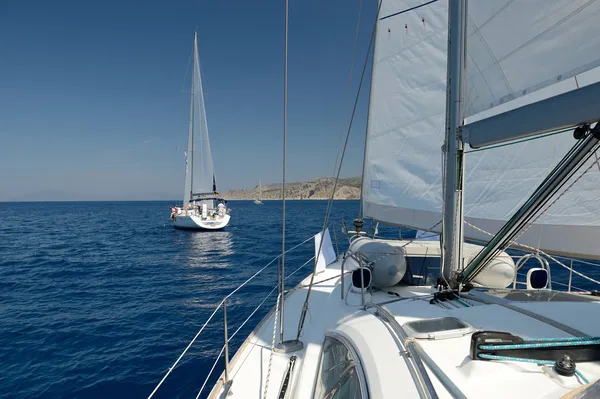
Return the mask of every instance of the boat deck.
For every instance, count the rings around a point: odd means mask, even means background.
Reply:
[[[507,299],[508,295],[501,292],[480,293],[462,296],[460,301],[447,301],[431,305],[430,301],[435,290],[431,287],[397,286],[387,292],[377,291],[365,296],[365,302],[379,304],[392,315],[400,327],[411,321],[450,317],[459,319],[473,328],[456,336],[439,334],[433,339],[416,339],[417,343],[464,396],[470,398],[559,398],[584,384],[578,377],[558,377],[546,366],[523,362],[471,360],[470,355],[471,334],[478,330],[507,332],[526,338],[555,338],[571,336],[560,327],[562,323],[588,336],[600,336],[600,302],[593,297],[581,297],[565,294],[557,298],[545,291],[546,300],[534,300],[521,296],[527,302]],[[231,398],[259,397],[264,398],[278,398],[291,355],[297,357],[286,397],[312,398],[317,380],[321,350],[325,335],[333,332],[346,338],[357,352],[364,372],[370,398],[400,397],[418,398],[419,394],[397,337],[387,323],[377,316],[374,309],[363,310],[361,294],[349,291],[350,277],[345,277],[344,298],[341,300],[340,261],[336,261],[316,276],[301,340],[304,345],[303,350],[289,354],[270,352],[273,335],[274,312],[269,313],[242,346],[230,363]],[[286,297],[284,315],[285,341],[296,337],[300,312],[306,296],[308,277]],[[600,379],[600,362],[577,363],[577,370],[591,382]],[[427,372],[439,398],[453,397],[428,366]],[[222,376],[209,397],[223,397]],[[553,325],[527,314],[528,311],[558,322]],[[357,267],[352,261],[346,261],[346,269]],[[263,395],[268,380],[267,395]]]

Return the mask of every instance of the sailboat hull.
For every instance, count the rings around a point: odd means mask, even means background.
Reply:
[[[203,219],[199,216],[176,216],[175,220],[173,220],[173,226],[180,229],[199,230],[218,230],[222,229],[228,225],[230,220],[230,215],[226,215],[222,217],[218,217],[214,219],[210,218]]]

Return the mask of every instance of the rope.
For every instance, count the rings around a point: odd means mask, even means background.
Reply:
[[[278,283],[267,295],[262,301],[228,339],[229,343],[236,335],[247,323],[250,319],[262,306],[266,301],[279,286]],[[224,345],[223,345],[220,352],[212,366],[212,367],[203,383],[201,388],[196,397],[198,399],[203,391],[214,369],[224,350]],[[292,276],[301,269],[309,263],[312,259],[312,258],[306,262],[285,278],[286,280]]]
[[[565,265],[556,258],[537,248],[523,244],[517,243],[513,241],[513,243],[527,249],[538,252],[543,255],[547,257],[566,269],[578,275],[583,278],[595,283],[596,284],[600,285],[600,281],[591,278]],[[465,223],[476,230],[493,237],[493,234],[482,229],[472,224],[465,220],[464,221]]]
[[[310,296],[312,289],[311,289],[315,274],[325,235],[324,233],[328,224],[334,197],[341,171],[341,167],[345,156],[351,130],[354,120],[362,86],[375,36],[377,21],[377,17],[381,8],[382,2],[379,3],[367,52],[355,100],[342,152],[337,172],[329,201],[325,218],[318,250],[315,259],[313,271],[310,282],[311,286],[308,287],[307,294],[302,309],[297,332],[297,339],[299,339],[301,335],[308,306]]]
[[[283,149],[282,182],[282,230],[281,235],[282,239],[281,250],[281,270],[280,295],[283,295],[285,288],[285,251],[286,223],[286,151],[287,129],[287,92],[288,58],[288,24],[289,20],[288,16],[289,6],[289,1],[285,0],[285,31],[284,64],[284,96],[283,101],[284,105],[283,114]],[[281,316],[282,322],[284,317],[282,308],[282,314]],[[281,334],[283,335],[283,324]]]
[[[495,355],[487,354],[478,354],[478,357],[484,359],[492,360],[509,361],[531,363],[541,365],[554,365],[555,363],[554,361],[542,360],[523,358],[511,357]],[[576,370],[575,373],[586,385],[589,381],[580,371]]]
[[[272,362],[273,352],[274,354],[275,341],[277,333],[277,323],[278,313],[280,301],[281,293],[277,297],[277,302],[275,310],[274,319],[273,332],[271,346],[271,351],[269,357],[268,368],[266,376],[265,386],[263,395],[263,399],[267,397],[267,394],[270,377]]]
[[[356,55],[357,45],[359,37],[359,33],[360,23],[363,5],[361,0],[359,2],[359,10],[354,43],[351,63],[347,85],[345,101],[344,106],[347,106],[350,98],[350,93],[354,66]],[[341,146],[344,130],[344,120],[342,120],[338,145],[338,151],[336,157],[333,174],[334,176],[337,169]]]
[[[216,313],[221,307],[224,301],[229,298],[257,276],[269,266],[275,262],[281,255],[278,255],[266,265],[255,273],[225,297],[218,305],[185,349],[180,355],[173,365],[172,365],[152,392],[147,399],[151,399],[158,390],[162,384],[175,368],[183,357],[187,352],[215,315]],[[273,292],[273,289],[263,301],[251,314],[228,340],[231,340],[239,330],[260,307]],[[291,251],[299,247],[309,241],[313,239],[313,235],[302,242],[287,250],[286,253]],[[198,395],[202,392],[214,367],[214,364],[213,366]],[[310,260],[294,271],[289,277],[290,277],[307,264]],[[217,359],[221,357],[222,350]]]
[[[532,342],[525,342],[521,344],[491,345],[478,345],[479,349],[486,350],[505,350],[528,349],[547,348],[562,347],[581,346],[596,345],[600,344],[600,337],[571,337],[571,339],[566,339],[562,340],[559,338],[547,338]]]
[[[276,285],[246,319],[236,330],[228,339],[228,344],[235,336],[245,325],[250,319],[266,301],[271,295],[279,286]],[[224,350],[225,346],[223,345],[220,352],[214,362],[211,369],[199,391],[196,397],[198,399],[203,391],[214,369]]]
[[[148,397],[148,399],[152,398],[153,396],[158,390],[162,384],[174,369],[182,358],[193,344],[204,329],[220,308],[225,300],[224,298],[215,309],[210,316],[191,341],[175,362],[169,369],[155,388],[152,392]]]

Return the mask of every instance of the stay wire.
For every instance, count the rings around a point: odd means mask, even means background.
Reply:
[[[350,134],[356,111],[363,83],[375,36],[378,16],[381,8],[382,2],[380,1],[378,6],[368,47],[354,104],[353,109],[349,123],[343,149],[333,187],[329,200],[318,250],[315,259],[313,271],[307,292],[306,298],[303,305],[298,327],[297,337],[298,341],[301,335],[305,319],[313,283],[319,258],[321,252],[325,234],[325,230],[328,225],[335,192],[339,178],[349,139]]]

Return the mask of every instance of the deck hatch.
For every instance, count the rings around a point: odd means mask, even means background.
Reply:
[[[471,332],[475,329],[468,324],[454,317],[441,317],[443,318],[438,318],[412,321],[404,324],[403,327],[407,331],[408,335],[418,339],[442,339],[459,337]]]

